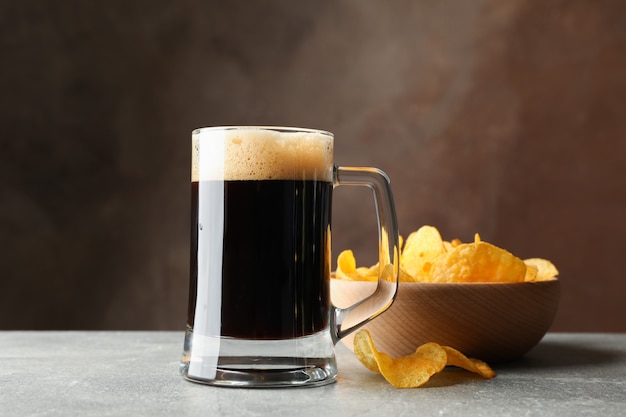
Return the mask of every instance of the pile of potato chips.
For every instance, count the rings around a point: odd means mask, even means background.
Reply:
[[[445,242],[436,228],[432,226],[424,226],[408,236],[401,251],[400,264],[400,282],[442,283],[471,282],[517,282],[542,281],[556,278],[558,274],[556,267],[548,260],[537,258],[522,260],[505,250],[484,241],[476,233],[474,242],[464,243],[457,239]],[[358,267],[352,250],[345,250],[338,255],[335,277],[339,279],[373,281],[377,281],[379,274],[378,264],[368,267]]]
[[[413,354],[395,359],[376,349],[370,334],[367,330],[361,330],[356,333],[354,340],[354,352],[361,363],[369,370],[380,373],[390,384],[397,388],[417,388],[429,381],[432,376],[440,372],[447,366],[456,366],[477,374],[487,379],[493,378],[496,374],[487,364],[479,360],[468,358],[456,349],[431,342],[418,347]]]
[[[503,249],[481,240],[479,234],[475,235],[474,242],[464,243],[457,239],[445,242],[436,228],[432,226],[424,226],[409,235],[403,247],[401,238],[400,272],[399,277],[400,282],[436,283],[509,282],[507,283],[542,281],[554,279],[558,276],[558,269],[548,260],[537,258],[523,260]],[[422,386],[434,375],[449,365],[460,367],[480,375],[485,378],[492,378],[496,375],[487,364],[477,359],[468,358],[453,348],[430,342],[418,347],[414,353],[400,358],[391,358],[388,354],[377,351],[368,330],[360,330],[354,337],[354,352],[363,365],[372,371],[381,373],[389,383],[398,388],[412,388]],[[368,267],[358,267],[352,250],[345,250],[338,255],[335,278],[347,280],[376,281],[379,276],[379,264]]]

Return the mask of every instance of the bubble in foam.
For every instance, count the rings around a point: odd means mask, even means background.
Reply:
[[[333,158],[333,135],[315,131],[281,131],[258,128],[239,128],[231,130],[215,129],[201,129],[193,132],[192,180],[252,180],[275,179],[303,179],[332,180]]]

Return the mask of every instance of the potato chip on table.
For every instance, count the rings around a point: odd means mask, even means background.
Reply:
[[[493,378],[496,374],[487,364],[479,360],[468,358],[455,349],[432,342],[419,346],[414,353],[403,357],[393,358],[386,354],[377,350],[369,332],[365,330],[359,330],[355,336],[354,343],[354,352],[361,363],[369,370],[380,373],[390,384],[397,388],[416,388],[422,386],[430,380],[432,376],[440,372],[447,366],[456,366],[478,374],[487,379]]]

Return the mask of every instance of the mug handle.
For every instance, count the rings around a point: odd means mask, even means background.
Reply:
[[[334,167],[334,186],[352,185],[369,187],[373,193],[378,224],[379,248],[379,275],[376,289],[372,294],[360,301],[346,308],[340,308],[333,305],[331,316],[331,331],[334,343],[373,319],[388,309],[395,299],[398,287],[399,263],[399,235],[394,201],[389,178],[383,171],[375,168],[353,167]]]

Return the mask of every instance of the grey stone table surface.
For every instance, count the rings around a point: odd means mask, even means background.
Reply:
[[[380,376],[365,369],[341,343],[336,349],[340,373],[336,383],[322,387],[273,389],[218,388],[188,382],[177,374],[183,339],[183,332],[44,332],[0,331],[0,416],[167,416],[171,415],[236,416],[386,416],[588,416],[626,416],[626,334],[593,334],[549,333],[532,351],[518,361],[493,366],[498,376],[488,381],[462,370],[451,368],[436,376],[425,387],[414,389],[395,389]]]

